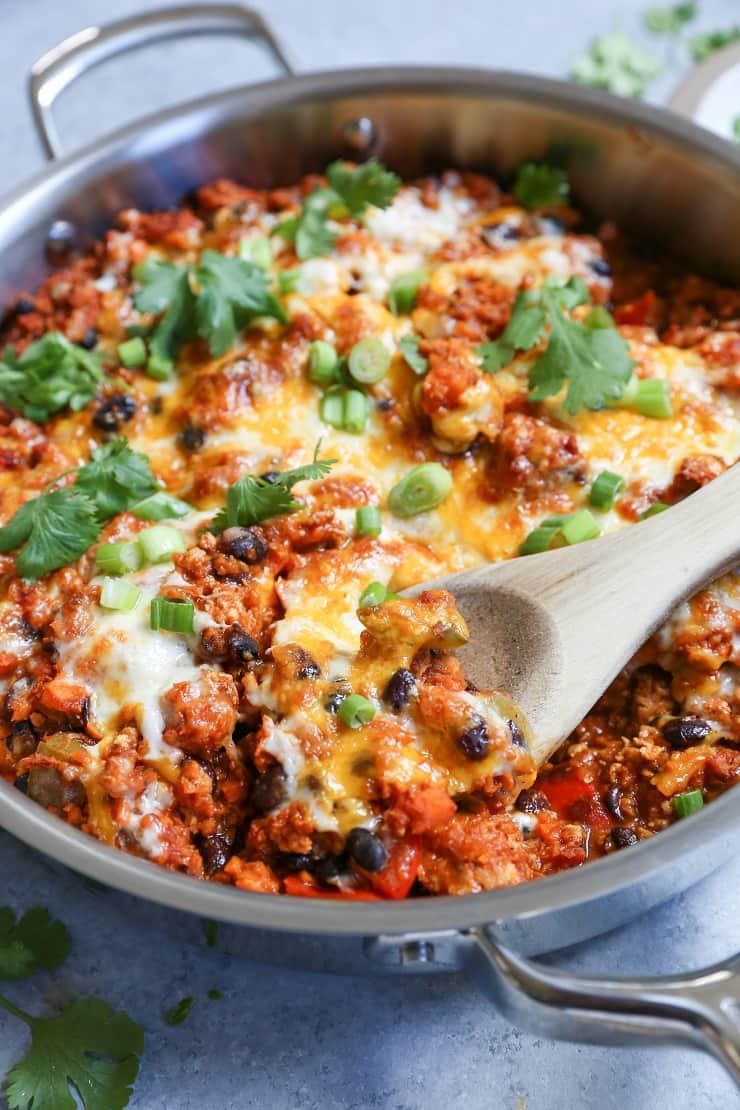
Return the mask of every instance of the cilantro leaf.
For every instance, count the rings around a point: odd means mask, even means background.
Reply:
[[[333,162],[326,170],[329,187],[320,187],[312,191],[305,200],[301,214],[284,221],[279,225],[278,232],[287,242],[293,242],[299,259],[304,260],[328,253],[336,239],[336,233],[326,225],[330,216],[347,214],[354,219],[359,219],[370,205],[381,208],[387,208],[401,185],[401,179],[374,158],[354,168],[341,161]]]
[[[8,524],[0,529],[0,552],[7,552],[22,545],[16,560],[16,570],[21,577],[34,581],[53,570],[75,561],[96,541],[100,533],[100,528],[94,502],[80,490],[73,486],[44,493],[21,506]]]
[[[166,364],[174,360],[183,344],[195,338],[195,300],[190,285],[190,268],[153,258],[147,258],[133,268],[133,276],[141,284],[134,297],[135,306],[140,312],[165,313],[154,329],[149,344],[150,355],[160,362]]]
[[[12,910],[8,907],[0,908],[0,978],[7,979],[25,978],[38,968],[50,969],[59,966],[67,957],[70,947],[69,933],[61,922],[52,920],[45,909],[37,907],[27,911],[17,923]]]
[[[0,359],[0,402],[39,424],[47,422],[54,413],[68,406],[74,411],[81,409],[95,394],[102,375],[99,357],[72,343],[61,333],[51,332],[32,343],[18,357],[11,346],[7,346]]]
[[[484,370],[494,373],[510,362],[517,350],[529,350],[542,339],[548,324],[550,330],[545,352],[529,370],[530,400],[541,400],[558,393],[569,383],[563,407],[572,414],[582,409],[600,409],[609,400],[619,399],[635,365],[628,352],[628,347],[607,313],[597,313],[595,308],[583,323],[567,315],[572,309],[588,302],[588,290],[581,278],[573,277],[563,284],[556,278],[548,278],[539,289],[520,292],[514,304],[510,321],[500,339],[479,348]]]
[[[258,476],[245,475],[230,486],[226,494],[226,506],[217,513],[211,526],[212,530],[218,532],[235,525],[250,526],[272,517],[291,513],[301,505],[292,497],[292,489],[299,481],[316,480],[328,474],[337,459],[317,460],[318,447],[311,464],[291,470],[281,472],[272,483]]]
[[[139,1067],[138,1057],[143,1047],[143,1030],[124,1013],[115,1011],[103,1001],[95,999],[78,999],[70,1004],[56,1017],[46,1019],[25,1017],[31,1029],[32,1045],[26,1056],[12,1068],[7,1079],[6,1094],[10,1110],[40,1110],[43,1106],[57,1110],[75,1110],[76,1102],[72,1092],[77,1091],[86,1110],[122,1110],[128,1104]]]
[[[106,520],[129,508],[158,489],[158,485],[152,473],[147,456],[130,448],[125,437],[120,437],[112,442],[94,449],[91,454],[91,461],[80,468],[76,480],[75,487],[83,492],[95,506],[101,520]]]
[[[234,256],[225,256],[213,250],[207,250],[202,253],[200,263],[195,272],[199,290],[196,302],[197,333],[208,340],[211,353],[214,357],[220,356],[233,345],[237,333],[249,320],[259,316],[271,316],[283,323],[287,323],[287,316],[274,294],[269,291],[265,272],[256,264]]]
[[[518,170],[513,190],[516,200],[527,209],[543,208],[567,203],[570,190],[568,179],[564,171],[543,163],[539,164],[530,162],[522,165]]]
[[[658,75],[662,70],[662,66],[653,55],[636,44],[619,30],[607,35],[593,40],[586,52],[577,59],[572,66],[571,75],[577,82],[606,89],[618,95],[633,97],[641,97],[645,91],[648,80]]]
[[[697,6],[693,1],[662,8],[651,8],[644,13],[643,20],[645,27],[650,31],[657,34],[678,34],[686,24],[694,19],[697,13]]]
[[[419,351],[419,336],[413,335],[407,335],[402,337],[399,343],[399,348],[402,355],[408,366],[419,376],[425,375],[428,371],[429,367],[428,360]]]
[[[689,39],[689,46],[694,60],[701,61],[720,49],[740,39],[740,25],[724,30],[700,33]]]
[[[361,217],[369,205],[381,208],[387,208],[401,185],[401,179],[394,173],[388,170],[376,159],[371,159],[365,163],[354,168],[341,161],[334,162],[327,168],[326,175],[330,186],[353,218]]]

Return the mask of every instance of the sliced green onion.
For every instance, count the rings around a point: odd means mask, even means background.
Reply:
[[[373,720],[376,714],[376,709],[369,700],[358,694],[349,694],[340,704],[337,710],[337,715],[345,725],[353,729],[357,729]]]
[[[393,514],[402,518],[411,517],[430,510],[442,503],[452,490],[453,482],[451,475],[439,462],[429,462],[418,465],[414,468],[392,488],[388,496],[388,507]]]
[[[376,580],[370,583],[361,594],[359,599],[358,608],[368,607],[378,605],[396,596],[388,591],[386,587],[380,582]]]
[[[285,269],[278,272],[277,279],[279,292],[282,294],[296,292],[301,274],[301,267],[297,267],[290,269]]]
[[[593,539],[600,535],[600,528],[590,511],[585,509],[573,513],[548,517],[525,538],[519,549],[519,555],[528,555],[540,553],[553,547],[573,545]]]
[[[174,364],[171,359],[154,354],[151,354],[146,365],[146,369],[149,376],[156,380],[163,381],[171,380],[173,374]]]
[[[550,526],[540,525],[531,532],[527,536],[520,546],[519,551],[519,555],[529,555],[541,553],[549,549],[559,530],[559,526]]]
[[[563,520],[559,533],[555,540],[556,547],[560,540],[564,546],[575,545],[595,538],[600,535],[600,528],[590,511],[585,509],[567,515]],[[553,523],[552,518],[548,518],[544,524]]]
[[[137,542],[116,542],[101,545],[96,554],[95,561],[96,568],[105,574],[119,576],[139,569],[142,563],[142,552]]]
[[[614,408],[626,408],[633,407],[636,397],[639,380],[633,373],[625,385],[620,397],[610,400],[606,402],[607,407]]]
[[[411,313],[415,305],[419,289],[429,277],[424,269],[418,269],[399,276],[392,282],[389,290],[388,299],[389,307],[395,316]]]
[[[322,340],[316,340],[309,346],[308,363],[308,376],[310,381],[321,386],[325,386],[334,383],[337,379],[337,372],[339,359],[335,348],[330,344]]]
[[[343,430],[353,434],[360,434],[365,431],[369,415],[369,404],[367,396],[362,391],[349,389],[345,392],[343,398]]]
[[[156,524],[151,527],[142,531],[138,536],[138,542],[146,563],[151,565],[168,562],[173,554],[185,551],[186,547],[185,539],[181,531],[163,524]]]
[[[118,345],[117,350],[118,355],[121,362],[126,368],[131,368],[141,366],[145,364],[147,360],[147,355],[146,346],[142,338],[138,337],[134,337]]]
[[[704,802],[701,790],[695,789],[673,796],[673,805],[674,811],[677,817],[682,818],[689,816],[704,807]]]
[[[655,502],[640,514],[639,519],[641,521],[663,512],[670,508],[670,506],[661,502]]]
[[[180,518],[193,511],[193,506],[186,502],[163,491],[151,495],[137,504],[130,510],[138,519],[150,521],[160,521],[164,519]]]
[[[669,383],[665,379],[659,378],[650,378],[638,381],[634,401],[634,407],[640,415],[657,419],[667,419],[671,417],[673,412]]]
[[[407,335],[402,337],[399,343],[399,348],[402,356],[409,367],[419,376],[423,376],[428,372],[429,366],[428,361],[425,356],[419,352],[419,336],[413,335]]]
[[[320,418],[323,422],[328,424],[337,429],[342,429],[344,420],[344,396],[342,391],[337,391],[325,394],[321,399],[319,408]]]
[[[382,519],[380,509],[376,506],[361,506],[356,511],[356,531],[358,535],[364,536],[375,537],[379,536],[382,530]]]
[[[382,340],[371,336],[360,340],[354,345],[349,355],[348,362],[349,373],[354,380],[362,384],[370,384],[378,382],[387,374],[391,361],[391,356]]]
[[[170,631],[182,634],[193,633],[194,625],[195,605],[191,599],[175,600],[160,597],[156,597],[151,600],[150,615],[150,628],[155,631]]]
[[[600,472],[594,481],[589,493],[589,503],[594,507],[602,511],[609,511],[613,506],[616,495],[624,488],[625,482],[622,476],[607,470]]]
[[[272,245],[270,239],[265,237],[242,237],[239,243],[239,257],[246,261],[251,262],[266,271],[270,269],[273,261]]]
[[[133,611],[142,596],[142,591],[132,583],[119,578],[112,578],[106,577],[103,581],[100,596],[100,604],[103,608],[125,612]]]

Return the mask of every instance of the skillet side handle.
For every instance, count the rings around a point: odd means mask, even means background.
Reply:
[[[734,42],[712,53],[703,61],[692,67],[673,92],[667,103],[668,108],[700,125],[716,132],[725,138],[732,139],[732,126],[736,111],[736,101],[732,94],[740,88],[740,42]]]
[[[283,47],[269,26],[258,12],[237,4],[216,4],[204,3],[185,5],[146,12],[101,26],[91,26],[71,36],[45,53],[32,67],[28,88],[34,121],[46,154],[51,159],[62,157],[63,151],[52,113],[53,104],[62,91],[79,76],[112,57],[164,39],[196,36],[205,34],[238,35],[259,41],[270,54],[279,68],[287,75],[293,74],[294,70]]]
[[[646,1039],[666,1043],[690,1044],[715,1056],[740,1087],[740,955],[695,972],[679,976],[636,979],[593,979],[551,969],[518,955],[499,942],[488,929],[478,928],[465,931],[471,943],[468,952],[476,983],[490,995],[499,1010],[519,1026],[556,1039],[618,1045],[636,1044],[644,1047]]]

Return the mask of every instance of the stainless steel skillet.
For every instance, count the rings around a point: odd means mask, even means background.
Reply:
[[[233,176],[257,186],[289,182],[338,156],[378,155],[408,177],[451,164],[503,174],[524,158],[556,152],[565,162],[580,202],[596,219],[607,215],[681,251],[699,269],[740,279],[740,155],[727,144],[668,114],[561,83],[508,73],[440,68],[396,68],[296,76],[212,97],[154,116],[58,161],[0,206],[0,297],[5,303],[46,276],[46,239],[71,234],[80,247],[101,233],[123,206],[150,208],[176,203],[187,190],[217,176]],[[344,904],[248,894],[176,875],[102,845],[60,822],[5,784],[0,782],[0,824],[21,839],[85,875],[163,904],[239,925],[242,950],[253,958],[346,970],[442,971],[465,966],[515,1020],[553,1036],[620,1043],[648,1037],[692,1043],[711,1052],[740,1080],[740,959],[673,980],[591,981],[547,970],[520,955],[552,950],[615,927],[691,884],[738,850],[740,793],[731,792],[701,813],[647,842],[577,871],[527,885],[464,898],[423,899],[395,904]],[[170,9],[81,33],[46,55],[34,68],[31,85],[35,113],[48,153],[60,153],[51,113],[54,99],[71,79],[111,55],[157,38],[209,32],[248,34],[261,40],[287,72],[286,56],[259,15],[229,4]]]

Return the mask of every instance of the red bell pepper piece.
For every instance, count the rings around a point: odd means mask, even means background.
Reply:
[[[422,851],[421,836],[412,836],[395,843],[390,851],[388,863],[382,870],[374,873],[365,873],[367,879],[381,896],[390,899],[401,899],[407,896],[417,876]]]
[[[620,306],[615,313],[615,319],[618,324],[644,326],[652,322],[657,299],[654,291],[650,290],[634,301]]]
[[[612,823],[593,785],[581,779],[576,771],[572,771],[567,774],[539,782],[537,788],[548,800],[552,809],[564,820],[576,820],[593,828],[610,829]]]
[[[286,894],[302,897],[313,898],[323,898],[332,900],[353,900],[357,901],[382,900],[380,896],[372,891],[359,889],[353,890],[330,890],[321,886],[312,880],[302,878],[298,875],[289,875],[283,881],[284,890]]]

